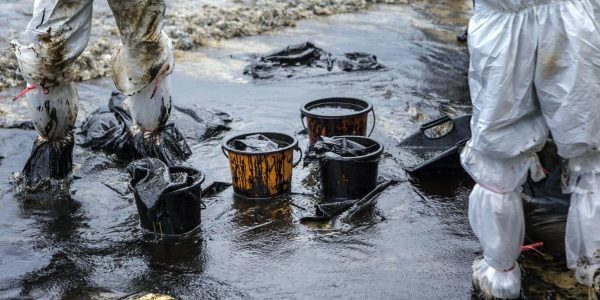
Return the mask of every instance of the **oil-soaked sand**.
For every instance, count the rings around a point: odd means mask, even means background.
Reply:
[[[471,298],[471,262],[481,251],[469,228],[466,214],[467,198],[472,183],[465,175],[413,181],[396,162],[399,152],[397,142],[418,128],[418,123],[446,113],[454,116],[470,112],[466,78],[468,58],[465,46],[455,42],[454,36],[468,21],[468,1],[424,1],[412,6],[382,6],[367,12],[300,22],[296,28],[261,36],[224,41],[214,46],[180,54],[173,82],[175,103],[197,103],[233,114],[233,131],[276,130],[293,134],[301,129],[299,109],[303,103],[318,98],[334,96],[351,96],[371,100],[374,104],[378,119],[374,136],[387,147],[380,169],[382,179],[397,178],[403,182],[385,192],[373,210],[354,223],[333,222],[322,225],[305,225],[298,223],[301,217],[312,212],[318,193],[314,168],[295,168],[293,194],[273,202],[251,203],[233,198],[231,188],[207,199],[207,208],[203,213],[202,232],[195,237],[169,244],[145,241],[139,228],[133,197],[127,190],[127,173],[110,157],[75,147],[75,180],[67,197],[47,195],[41,200],[14,195],[7,180],[11,172],[20,170],[28,155],[34,131],[0,130],[0,188],[0,295],[8,297],[113,297],[142,292],[160,292],[186,299],[209,298],[245,298],[462,299]],[[311,75],[284,80],[256,81],[241,74],[250,54],[267,51],[308,39],[333,52],[362,51],[375,54],[387,68],[381,71]],[[524,299],[578,297],[587,291],[577,287],[562,263],[541,262],[545,259],[532,254],[524,258]],[[230,181],[227,161],[220,151],[220,137],[194,146],[190,163],[207,174],[207,181]],[[79,122],[98,105],[105,105],[113,87],[109,78],[79,85],[83,103]],[[0,91],[0,109],[23,111],[23,104],[6,102],[17,90]],[[307,145],[307,136],[298,135],[303,148]]]

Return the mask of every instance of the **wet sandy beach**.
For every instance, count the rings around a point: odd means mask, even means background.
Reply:
[[[289,0],[283,1],[265,0],[242,1],[238,0],[190,0],[170,2],[167,8],[165,20],[165,29],[173,41],[175,49],[187,51],[213,44],[218,41],[231,38],[256,35],[278,29],[295,26],[299,20],[323,16],[361,11],[379,3],[396,4],[407,4],[406,0]],[[78,75],[77,80],[88,80],[110,75],[110,65],[111,55],[119,41],[118,31],[110,9],[106,1],[96,0],[93,4],[94,15],[88,47],[74,65]],[[0,29],[0,78],[0,88],[16,86],[22,82],[16,61],[10,50],[9,42],[14,39],[22,41],[26,27],[31,15],[34,0],[6,0],[0,3],[0,16],[6,26]]]
[[[201,231],[170,243],[149,241],[143,238],[133,197],[127,188],[126,164],[108,155],[76,146],[74,179],[67,193],[35,197],[16,193],[8,178],[20,170],[28,157],[35,131],[0,128],[0,248],[0,298],[114,298],[148,292],[168,294],[183,299],[279,298],[310,299],[319,297],[349,299],[465,299],[474,297],[471,285],[471,263],[482,252],[467,221],[467,198],[473,182],[465,175],[416,180],[401,170],[398,142],[417,130],[420,123],[444,115],[457,116],[471,112],[467,83],[468,55],[466,46],[455,41],[455,35],[465,27],[470,13],[470,1],[421,1],[408,5],[380,5],[364,12],[300,21],[296,27],[257,36],[224,40],[194,50],[177,52],[177,65],[173,80],[175,105],[198,105],[227,112],[232,116],[232,130],[194,145],[190,164],[206,173],[208,183],[216,181],[231,182],[228,164],[219,147],[224,136],[240,132],[274,130],[297,136],[304,150],[308,137],[301,134],[300,107],[308,101],[324,97],[347,96],[365,99],[373,102],[378,121],[373,137],[383,143],[386,149],[380,167],[380,180],[393,179],[401,181],[381,195],[373,209],[352,222],[333,221],[325,224],[301,224],[300,218],[313,213],[313,206],[320,200],[315,167],[294,168],[292,194],[275,201],[249,202],[235,198],[230,187],[205,199],[207,207],[202,213]],[[349,73],[306,72],[287,79],[257,80],[242,74],[254,55],[308,40],[333,53],[357,51],[373,53],[386,68],[381,70]],[[574,280],[561,261],[555,262],[534,253],[523,257],[523,299],[564,299],[582,297],[588,291],[575,285]],[[82,82],[78,87],[82,104],[78,125],[97,108],[106,105],[113,87],[111,78]],[[25,103],[9,101],[18,89],[0,90],[0,108],[9,114],[0,115],[0,124],[26,118]]]

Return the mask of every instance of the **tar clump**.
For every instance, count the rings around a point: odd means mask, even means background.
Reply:
[[[200,225],[201,219],[201,210],[204,206],[201,198],[202,193],[201,184],[204,180],[204,176],[200,171],[186,167],[169,167],[159,160],[152,157],[132,162],[127,168],[131,177],[130,188],[133,190],[142,228],[154,233],[162,235],[179,235],[192,231]]]
[[[342,55],[336,55],[320,48],[309,42],[289,46],[281,50],[270,53],[263,56],[259,56],[244,70],[244,74],[250,75],[258,79],[266,79],[278,77],[282,78],[294,76],[299,70],[309,68],[315,68],[330,71],[343,71],[347,72],[365,70],[372,70],[384,68],[384,66],[378,62],[376,55],[360,52],[346,53]]]

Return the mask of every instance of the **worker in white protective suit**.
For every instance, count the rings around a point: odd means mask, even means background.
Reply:
[[[471,56],[469,82],[473,106],[472,138],[461,154],[462,164],[477,183],[469,197],[469,221],[483,248],[483,258],[475,260],[473,267],[473,282],[485,296],[503,298],[518,298],[520,294],[520,269],[517,262],[524,238],[524,216],[521,197],[521,186],[529,175],[539,181],[544,175],[535,152],[541,150],[550,132],[558,148],[559,155],[569,160],[570,182],[566,188],[572,195],[565,238],[568,268],[574,270],[578,282],[598,289],[600,257],[600,32],[590,0],[476,0],[475,13],[470,22],[468,43]]]
[[[34,5],[33,16],[28,26],[25,39],[19,42],[13,41],[12,46],[18,61],[22,75],[27,82],[27,88],[18,96],[23,96],[27,99],[35,127],[39,134],[30,158],[23,172],[25,176],[35,182],[46,177],[60,179],[70,172],[73,143],[73,129],[77,114],[78,97],[73,81],[72,63],[84,50],[88,42],[92,19],[93,0],[35,0]],[[112,72],[114,81],[118,89],[125,95],[129,97],[128,104],[136,124],[136,130],[143,132],[151,132],[164,125],[170,115],[171,101],[169,75],[175,67],[171,41],[163,30],[163,21],[165,10],[165,0],[108,0],[116,20],[122,43],[118,48],[112,62]],[[61,156],[63,163],[57,163],[56,156]]]

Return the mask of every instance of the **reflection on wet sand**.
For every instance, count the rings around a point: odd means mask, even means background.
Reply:
[[[84,241],[79,235],[79,229],[87,222],[80,203],[73,200],[68,191],[66,193],[50,195],[46,194],[18,194],[16,199],[19,204],[22,218],[34,220],[32,227],[36,229],[34,247],[40,251],[46,252],[49,257],[49,263],[41,269],[29,272],[20,279],[21,295],[37,295],[34,297],[44,297],[47,289],[58,288],[64,291],[64,295],[73,295],[78,294],[80,289],[89,289],[93,286],[89,281],[91,268],[82,253],[79,247]]]

